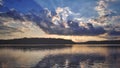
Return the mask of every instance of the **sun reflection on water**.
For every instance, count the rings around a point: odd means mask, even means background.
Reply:
[[[104,63],[108,63],[113,64],[112,62],[114,62],[114,64],[118,64],[120,61],[120,57],[119,59],[120,55],[119,56],[120,52],[120,48],[118,47],[103,47],[99,46],[99,47],[84,45],[80,46],[81,45],[72,45],[72,47],[67,47],[59,48],[59,46],[56,48],[50,49],[46,47],[47,48],[42,49],[42,47],[38,47],[31,49],[14,48],[7,48],[9,47],[4,48],[0,48],[0,66],[4,68],[5,67],[9,67],[7,66],[12,67],[34,67],[40,64],[41,63],[46,62],[46,60],[48,60],[52,62],[51,64],[54,64],[53,66],[55,66],[55,64],[53,63],[59,63],[56,65],[60,65],[61,62],[65,62],[63,63],[66,64],[66,65],[72,63],[70,64],[74,63],[78,63],[78,61],[77,61],[78,59],[80,64],[86,63],[82,60],[88,61],[86,60],[90,59],[90,63],[92,58],[94,61],[95,62],[98,62],[100,59],[105,61],[104,62]],[[84,58],[85,56],[87,58]],[[58,62],[59,60],[60,62],[60,63]],[[95,58],[96,60],[93,59]],[[82,56],[83,58],[81,58]],[[46,64],[48,64],[47,62]],[[92,63],[94,64],[96,63]],[[101,59],[102,58],[104,59]]]

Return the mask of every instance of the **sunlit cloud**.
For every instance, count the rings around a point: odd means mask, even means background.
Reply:
[[[1,39],[14,38],[20,38],[29,37],[27,38],[36,37],[55,38],[72,39],[72,40],[77,42],[80,41],[99,40],[105,40],[118,38],[120,34],[120,27],[119,23],[120,19],[120,11],[117,6],[120,4],[120,1],[118,0],[96,0],[98,1],[91,0],[93,1],[81,0],[72,1],[66,0],[67,1],[61,0],[62,1],[52,0],[46,2],[45,0],[38,1],[36,0],[29,1],[27,0],[26,1],[22,0],[18,2],[17,1],[5,0],[2,3],[2,0],[0,0],[0,3],[2,8],[0,12],[0,25],[1,23],[0,33]],[[25,2],[29,2],[28,3],[26,6]],[[15,6],[15,4],[18,4],[18,6]],[[12,6],[11,3],[11,2],[13,2]],[[4,7],[4,11],[3,13],[3,9]],[[25,7],[20,7],[23,6]],[[39,7],[39,11],[38,9]]]

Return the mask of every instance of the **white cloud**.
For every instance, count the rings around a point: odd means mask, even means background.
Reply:
[[[67,20],[68,16],[69,16],[73,13],[69,10],[71,9],[67,7],[64,8],[58,7],[56,10],[57,15],[52,18],[52,22],[55,24],[59,24],[64,22],[65,23],[66,23],[68,19]]]
[[[111,14],[112,10],[108,8],[110,2],[113,2],[115,0],[101,0],[96,3],[98,4],[95,8],[95,9],[98,13],[100,17],[108,14]]]
[[[118,1],[116,0],[101,0],[96,3],[98,4],[95,8],[95,9],[98,13],[99,17],[95,19],[90,19],[90,22],[92,22],[98,25],[105,26],[110,24],[114,24],[119,18],[120,20],[119,15],[119,13],[116,13],[116,11],[112,9],[109,8],[109,7],[112,3]],[[116,7],[117,7],[117,6],[116,5]]]

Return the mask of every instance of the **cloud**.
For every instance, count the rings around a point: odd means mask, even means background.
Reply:
[[[49,28],[47,24],[44,23],[44,25],[47,25],[43,27],[46,29],[44,31],[50,34],[54,34],[65,35],[97,35],[105,33],[105,30],[101,27],[95,27],[90,23],[83,23],[79,25],[78,22],[71,21],[66,23],[69,23],[66,25],[70,26],[67,28],[62,26],[58,26],[54,25]],[[72,22],[72,23],[71,24],[71,22]],[[50,25],[49,24],[49,26],[50,26]]]
[[[94,23],[90,23],[87,19],[87,18],[80,17],[80,14],[79,13],[75,13],[71,11],[69,7],[63,7],[65,8],[58,7],[56,10],[56,15],[54,15],[49,18],[48,17],[48,16],[43,17],[46,19],[44,19],[40,22],[37,23],[43,30],[44,31],[49,34],[53,34],[66,35],[97,35],[105,33],[105,30],[100,26],[97,27],[92,24]],[[48,12],[49,14],[49,11]],[[46,14],[47,16],[47,13]],[[50,19],[52,20],[49,20]]]
[[[30,37],[36,37],[36,36],[40,37],[40,36],[45,34],[36,24],[35,22],[29,20],[24,16],[26,15],[19,15],[19,12],[16,16],[16,13],[12,12],[14,13],[10,13],[6,12],[8,13],[0,13],[0,38],[15,38]]]
[[[99,23],[97,24],[105,24],[103,25],[108,24],[112,24],[110,23],[114,24],[112,23],[117,21],[116,20],[120,19],[119,15],[120,17],[120,13],[115,9],[113,8],[118,8],[118,7],[114,5],[118,2],[120,4],[118,1],[119,0],[101,0],[97,2],[97,7],[96,5],[95,9],[98,13],[99,17],[93,20],[95,21],[92,21],[97,23],[95,24]]]
[[[4,5],[3,4],[3,0],[0,0],[0,6]]]
[[[32,14],[28,15],[24,15],[19,13],[15,10],[13,9],[8,12],[4,14],[3,13],[3,17],[2,20],[4,17],[4,25],[7,26],[13,27],[18,29],[24,32],[29,31],[35,31],[36,28],[37,30],[39,25],[40,28],[38,29],[42,28],[42,30],[43,30],[47,33],[52,34],[56,34],[71,35],[98,35],[105,32],[104,29],[103,29],[100,27],[94,27],[94,25],[93,24],[88,22],[89,21],[85,21],[85,18],[81,18],[80,15],[81,17],[80,13],[78,13],[72,12],[70,8],[68,7],[57,7],[56,11],[56,15],[52,15],[52,12],[50,10],[46,9],[43,10],[43,13],[36,15]],[[6,15],[9,18],[5,19]],[[8,21],[6,23],[6,20],[10,20]],[[95,32],[97,31],[99,30],[99,32]],[[35,25],[36,23],[37,25],[37,26]],[[84,23],[79,23],[82,22]]]
[[[53,16],[52,20],[53,24],[59,24],[57,25],[64,23],[62,22],[66,23],[67,22],[69,17],[71,16],[69,15],[74,15],[74,14],[70,9],[69,7],[65,7],[63,8],[59,7],[56,9],[56,13],[58,13],[54,16]]]
[[[95,9],[98,13],[99,16],[95,18],[89,18],[89,19],[85,17],[81,17],[81,14],[79,13],[75,13],[71,11],[69,7],[62,8],[58,7],[56,10],[57,15],[56,13],[56,15],[52,17],[52,23],[55,24],[51,26],[53,27],[51,28],[46,32],[53,34],[61,34],[65,35],[63,34],[68,35],[66,34],[70,35],[72,34],[75,35],[97,35],[107,33],[110,35],[111,35],[115,34],[112,32],[115,32],[117,36],[118,34],[119,36],[120,27],[119,25],[120,21],[119,23],[120,19],[120,15],[119,12],[115,12],[117,11],[112,8],[110,8],[111,4],[113,4],[112,6],[118,1],[116,0],[99,0],[97,3],[97,7],[96,5]],[[107,26],[111,26],[110,28],[106,28]]]
[[[114,36],[120,36],[120,31],[113,30],[108,33],[108,34]]]
[[[109,23],[110,17],[108,17],[114,13],[113,10],[108,8],[110,2],[113,2],[115,0],[101,0],[97,2],[97,7],[96,5],[95,9],[97,12],[99,16],[98,18],[93,20],[92,22],[94,22],[96,24],[101,25],[99,24],[105,25]]]
[[[38,13],[34,13],[33,11],[28,13],[22,14],[24,13],[19,13],[18,11],[14,9],[10,9],[10,11],[5,13],[0,13],[0,21],[3,25],[1,29],[1,30],[5,31],[11,32],[12,33],[7,33],[5,34],[10,34],[16,37],[31,37],[36,36],[40,37],[41,35],[48,34],[65,35],[71,35],[78,36],[76,35],[83,36],[97,36],[103,34],[107,34],[112,36],[113,35],[119,35],[120,29],[119,20],[120,22],[120,13],[114,9],[112,9],[113,4],[111,3],[115,3],[118,1],[116,0],[98,0],[97,5],[93,7],[90,6],[90,10],[92,7],[97,13],[90,11],[92,12],[88,12],[88,9],[87,9],[84,11],[89,13],[84,16],[84,13],[77,12],[73,12],[75,11],[71,9],[72,8],[68,6],[66,7],[64,6],[60,7],[56,7],[55,11],[49,10],[48,8],[44,8],[38,15]],[[98,17],[97,15],[88,17],[87,15],[93,13],[94,13],[93,15],[98,13]],[[86,7],[85,5],[83,6],[81,6],[81,8]],[[3,31],[1,31],[1,35],[3,35],[2,32]],[[83,9],[79,9],[83,12],[85,12],[81,10]],[[5,29],[3,30],[3,27],[7,29]],[[96,3],[96,2],[97,1],[93,2]],[[89,5],[91,5],[90,3]],[[13,28],[15,29],[12,29]]]
[[[6,35],[10,35],[15,32],[23,32],[17,29],[12,27],[8,27],[3,25],[0,25],[0,34]]]
[[[108,4],[103,0],[99,0],[101,1],[97,2],[98,4],[99,5],[94,8],[98,11],[99,16],[107,15],[105,14],[108,13],[110,11],[108,10],[107,9]]]
[[[114,5],[118,3],[120,4],[118,1],[119,0],[101,0],[97,2],[97,7],[96,5],[95,9],[98,13],[99,17],[98,17],[95,19],[90,19],[89,21],[96,25],[101,26],[105,29],[106,33],[108,33],[108,35],[120,35],[120,27],[119,22],[120,24],[119,20],[120,22],[120,13],[117,11],[119,10],[113,9],[117,7],[118,9],[118,7]]]

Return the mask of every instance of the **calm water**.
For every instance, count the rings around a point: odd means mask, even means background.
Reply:
[[[39,45],[35,44],[29,45],[15,45],[9,44],[11,45],[1,45],[0,50],[0,68],[33,68],[119,68],[120,66],[120,49],[119,44],[113,45]]]

